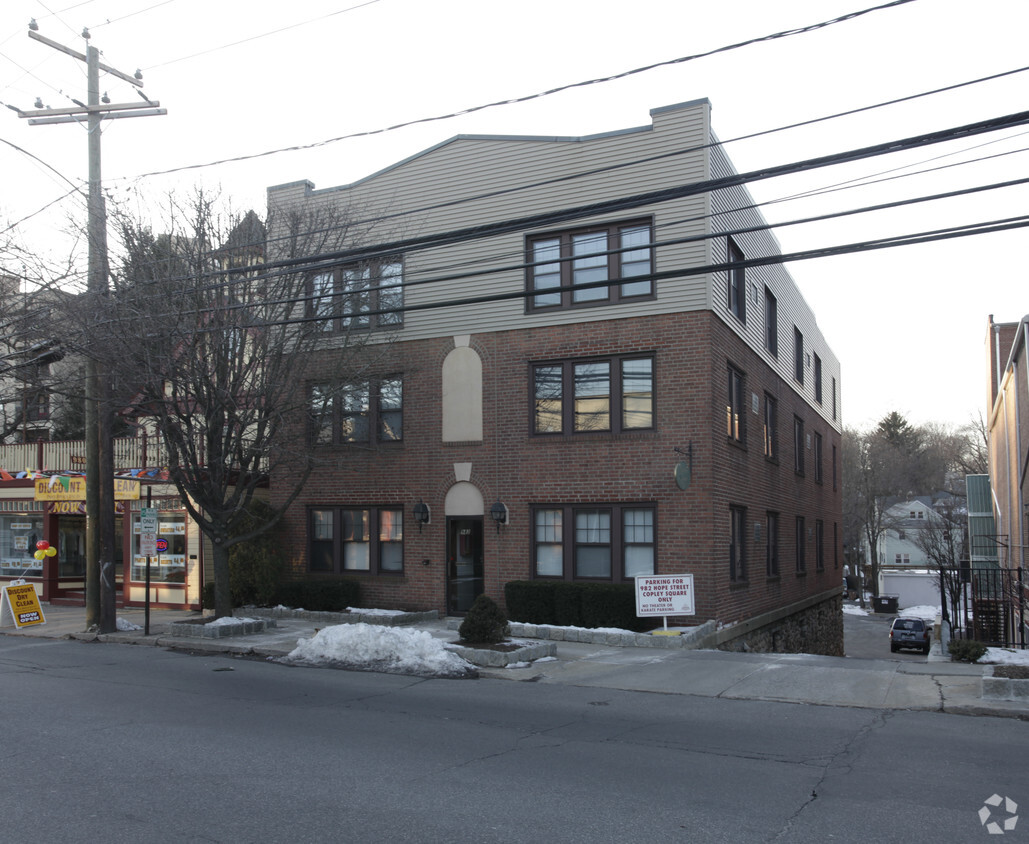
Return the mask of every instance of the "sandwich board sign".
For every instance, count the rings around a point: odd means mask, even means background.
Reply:
[[[2,594],[0,598],[0,627],[13,623],[18,628],[46,623],[34,585],[23,581],[14,581],[3,587]],[[6,620],[9,615],[11,620]]]
[[[670,574],[668,575],[639,575],[635,579],[636,613],[637,617],[650,616],[664,616],[664,630],[667,631],[667,616],[695,615],[694,590],[694,574]]]

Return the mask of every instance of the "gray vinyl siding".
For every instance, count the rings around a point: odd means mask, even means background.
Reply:
[[[710,309],[721,316],[833,425],[840,428],[838,385],[836,421],[832,420],[832,378],[840,385],[839,366],[793,280],[781,265],[747,269],[748,281],[755,284],[758,296],[747,295],[747,321],[744,327],[728,312],[725,295],[726,273],[689,275],[657,281],[655,298],[626,304],[527,313],[524,299],[526,239],[531,234],[641,218],[653,220],[657,274],[725,262],[725,238],[704,239],[709,232],[761,224],[757,210],[734,210],[753,204],[747,189],[740,187],[607,214],[591,216],[548,227],[465,241],[449,246],[405,253],[405,306],[511,293],[512,299],[406,312],[399,339],[408,340]],[[719,146],[711,147],[710,104],[703,100],[651,110],[651,125],[581,138],[457,136],[351,185],[316,190],[308,181],[268,188],[269,211],[289,206],[316,209],[329,206],[358,208],[357,217],[387,216],[360,245],[401,240],[530,216],[695,183],[735,172]],[[793,324],[804,333],[806,347],[823,360],[823,404],[815,405],[813,376],[800,387],[793,380]],[[779,359],[763,350],[763,285],[773,291],[779,304]],[[769,232],[756,232],[736,239],[747,257],[779,254],[779,245]],[[687,243],[669,243],[684,238],[696,238]]]
[[[735,331],[741,335],[814,410],[837,430],[842,430],[840,364],[820,331],[814,315],[792,277],[782,264],[746,268],[747,292],[746,320],[744,325],[729,309],[727,298],[728,272],[717,273],[712,287],[711,308]],[[743,185],[712,192],[712,234],[717,234],[766,224],[749,191]],[[781,249],[773,233],[768,229],[731,236],[747,259],[780,255]],[[766,286],[776,298],[778,309],[778,354],[774,357],[765,347],[764,291]],[[736,171],[720,145],[711,149],[712,179],[735,175]],[[802,333],[806,358],[803,384],[796,382],[794,366],[794,326]],[[726,261],[727,241],[725,236],[711,238],[713,264]],[[822,361],[822,404],[815,400],[814,354]],[[833,388],[834,378],[836,411],[833,419]]]
[[[269,188],[269,208],[300,202],[315,208],[321,203],[349,204],[368,213],[397,214],[459,200],[467,201],[405,216],[379,226],[373,241],[398,240],[593,203],[708,179],[709,171],[705,144],[709,134],[707,102],[699,102],[655,113],[653,126],[584,138],[457,137],[350,186],[317,191],[305,182]],[[700,276],[657,283],[657,299],[636,304],[528,314],[522,297],[497,302],[407,313],[401,338],[408,339],[471,333],[707,308],[707,278]],[[407,306],[502,293],[520,294],[525,288],[525,270],[515,267],[525,259],[526,231],[405,254],[405,281],[416,281],[479,268],[513,267],[498,273],[409,287],[404,294]],[[652,217],[656,239],[666,239],[706,233],[708,197],[700,196],[593,217],[535,231],[557,231],[596,223]],[[683,266],[703,266],[709,258],[704,240],[656,250],[655,270],[661,271]],[[604,168],[681,151],[693,152],[613,170]],[[538,184],[589,170],[596,174],[553,184]],[[502,191],[525,187],[513,194]]]

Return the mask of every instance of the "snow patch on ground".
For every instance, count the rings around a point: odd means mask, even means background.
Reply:
[[[1029,649],[1025,650],[1017,650],[1001,648],[988,648],[986,654],[978,660],[978,664],[993,664],[1020,665],[1029,666]]]
[[[446,649],[443,642],[434,638],[427,631],[392,628],[362,623],[329,626],[320,630],[310,639],[302,638],[284,660],[303,665],[329,665],[397,673],[446,677],[461,677],[474,676],[475,667],[454,653]]]

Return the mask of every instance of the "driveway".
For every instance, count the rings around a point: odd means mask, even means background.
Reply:
[[[870,614],[866,616],[844,613],[844,639],[845,655],[850,658],[874,659],[924,663],[928,660],[921,652],[910,650],[904,650],[894,653],[890,652],[889,631],[892,620],[898,616],[894,614]]]

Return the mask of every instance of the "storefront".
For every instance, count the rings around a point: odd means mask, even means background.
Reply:
[[[86,547],[87,512],[84,497],[84,478],[74,476],[56,480],[37,476],[0,483],[0,582],[21,578],[33,583],[42,601],[57,605],[85,605]],[[121,606],[143,606],[147,600],[146,585],[149,578],[151,606],[200,609],[203,578],[203,554],[200,534],[176,494],[169,494],[168,484],[142,485],[138,480],[116,479],[115,556],[116,605]],[[140,553],[140,532],[141,488],[158,514],[157,555],[148,558]],[[37,544],[44,540],[56,551],[52,556],[37,555]]]

